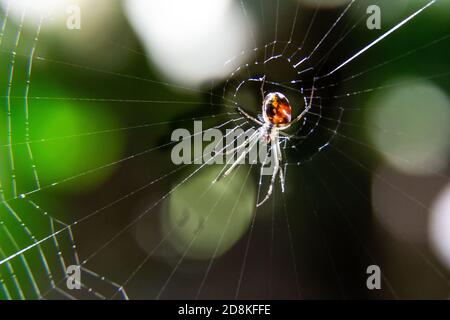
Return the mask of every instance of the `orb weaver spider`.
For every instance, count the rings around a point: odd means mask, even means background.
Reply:
[[[267,201],[271,196],[277,175],[279,175],[282,192],[284,192],[285,186],[285,178],[283,169],[281,165],[283,160],[280,145],[280,135],[284,136],[288,139],[294,137],[282,131],[287,129],[292,125],[300,121],[309,111],[311,107],[315,88],[312,86],[310,99],[305,108],[299,115],[292,120],[292,109],[288,100],[281,92],[271,92],[266,95],[264,93],[265,76],[261,78],[262,83],[261,87],[262,101],[262,114],[259,114],[257,118],[252,116],[241,108],[237,106],[236,111],[258,127],[256,131],[250,138],[231,150],[233,153],[247,146],[248,147],[231,165],[216,181],[229,175],[246,156],[259,140],[260,141],[270,146],[271,154],[273,155],[274,165],[270,183],[268,190],[264,199],[257,204],[257,208]]]

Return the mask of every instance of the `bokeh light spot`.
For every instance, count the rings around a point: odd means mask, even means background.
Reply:
[[[424,175],[443,170],[446,166],[450,143],[450,102],[446,94],[430,82],[416,81],[407,85],[399,86],[389,90],[385,90],[369,103],[368,134],[374,145],[379,150],[385,161],[398,170],[408,174]],[[397,79],[393,83],[408,81]]]
[[[429,237],[432,247],[442,262],[446,265],[448,270],[450,270],[450,183],[440,194],[436,199],[432,207],[432,212],[429,223]]]
[[[183,0],[162,0],[158,1],[136,0],[127,0],[124,5],[130,22],[136,31],[152,62],[156,64],[165,75],[174,81],[191,85],[200,85],[209,80],[226,76],[230,71],[231,66],[227,67],[223,64],[231,58],[240,54],[243,49],[247,47],[250,40],[250,33],[246,31],[252,29],[250,17],[245,18],[237,3],[227,0],[218,0],[214,1],[206,0],[187,1]]]
[[[206,192],[208,187],[220,171],[220,166],[205,168],[172,194],[164,209],[163,215],[167,218],[163,220],[163,227],[166,231],[173,230],[173,234],[168,240],[173,247],[180,253],[184,252],[189,243],[195,238],[190,250],[187,252],[187,256],[194,259],[209,259],[215,254],[216,257],[222,255],[234,245],[246,232],[253,216],[255,205],[255,187],[252,177],[246,179],[248,170],[241,169],[235,174],[217,182]],[[239,193],[243,187],[243,193]]]

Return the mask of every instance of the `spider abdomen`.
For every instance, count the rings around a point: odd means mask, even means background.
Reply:
[[[291,120],[292,112],[291,107],[287,98],[282,94],[278,92],[270,93],[265,97],[263,104],[263,115],[265,122],[273,125],[288,124]]]

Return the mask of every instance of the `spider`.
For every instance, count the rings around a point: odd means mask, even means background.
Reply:
[[[260,141],[270,146],[271,154],[274,160],[274,166],[269,187],[264,199],[257,204],[258,207],[268,200],[271,196],[277,175],[279,175],[282,192],[284,192],[285,179],[283,169],[281,165],[283,160],[280,145],[280,135],[286,136],[288,140],[292,136],[282,131],[287,129],[292,125],[298,122],[307,114],[311,107],[314,93],[314,85],[313,85],[309,102],[301,113],[292,120],[292,109],[286,96],[279,92],[271,92],[265,95],[264,90],[265,76],[261,78],[262,110],[262,116],[260,113],[257,118],[252,116],[238,106],[236,111],[258,127],[257,131],[248,139],[230,151],[235,152],[247,146],[249,146],[216,181],[229,175],[246,156],[259,140]]]

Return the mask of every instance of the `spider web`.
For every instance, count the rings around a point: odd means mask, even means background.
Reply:
[[[371,201],[363,175],[373,177],[398,196],[427,212],[427,204],[375,170],[372,160],[363,153],[385,154],[361,137],[362,130],[380,130],[389,135],[404,135],[390,129],[366,126],[363,122],[365,109],[363,97],[371,93],[411,84],[406,81],[385,85],[378,78],[368,79],[368,75],[396,72],[392,67],[422,54],[435,55],[434,51],[449,40],[449,29],[436,30],[395,53],[382,51],[383,45],[392,48],[391,42],[414,31],[413,24],[440,6],[434,1],[422,1],[380,31],[368,32],[365,25],[368,1],[351,1],[335,10],[322,10],[319,1],[316,7],[309,8],[295,2],[240,0],[240,10],[247,19],[255,15],[261,23],[259,38],[255,27],[247,30],[253,43],[240,53],[246,63],[239,65],[240,57],[231,57],[223,65],[234,70],[225,81],[215,80],[209,89],[198,89],[158,80],[139,73],[131,74],[64,58],[55,58],[39,50],[47,40],[42,35],[46,25],[46,17],[30,23],[25,9],[18,24],[10,21],[8,9],[3,13],[0,36],[5,110],[1,135],[2,142],[0,194],[2,200],[0,230],[0,297],[6,299],[101,298],[187,298],[348,297],[365,295],[361,289],[352,289],[354,273],[363,287],[365,274],[354,265],[349,267],[342,252],[347,250],[357,256],[357,266],[382,265],[384,298],[410,297],[407,289],[389,273],[396,274],[366,232],[371,232],[363,218],[348,211],[355,203],[367,210],[380,210]],[[288,95],[295,116],[312,100],[312,109],[290,133],[292,137],[282,143],[287,193],[276,190],[266,208],[251,207],[242,236],[223,254],[223,243],[242,215],[248,202],[254,203],[265,191],[269,181],[259,171],[260,163],[241,167],[219,186],[210,183],[218,171],[211,171],[209,164],[176,166],[164,164],[174,143],[167,138],[172,129],[191,125],[194,120],[204,121],[203,133],[210,128],[225,129],[248,128],[252,126],[234,110],[238,105],[256,114],[261,103],[260,88],[264,77],[264,92],[279,91]],[[45,177],[40,168],[36,150],[41,144],[64,143],[125,132],[131,142],[125,156],[71,175],[57,178]],[[42,103],[58,104],[65,101],[84,103],[106,103],[118,109],[131,108],[127,113],[129,125],[113,128],[100,125],[97,129],[60,136],[42,137],[32,130],[34,122],[31,111]],[[140,83],[162,90],[161,96],[148,98],[124,97],[120,92],[109,97],[97,97],[97,91],[86,97],[53,96],[32,95],[33,88],[51,68],[74,73],[78,78],[98,76],[108,81],[117,80],[120,87]],[[184,223],[171,224],[164,220],[173,199],[188,186],[198,182],[199,175],[206,175],[200,192],[191,202],[206,202],[210,205],[196,231],[189,235],[175,251],[172,247]],[[65,186],[111,168],[120,172],[94,196],[84,196],[89,205],[58,209],[49,199],[63,195],[71,203],[84,199],[58,192]],[[416,263],[423,265],[423,275],[445,293],[450,288],[449,275],[423,247],[404,241]],[[205,229],[212,228],[215,215],[221,208],[228,213],[206,259],[199,261],[189,255],[204,239]],[[142,122],[148,104],[177,109],[177,117],[151,116],[156,121]],[[82,290],[68,290],[66,268],[70,265],[82,266]],[[430,69],[425,62],[419,80],[428,79],[444,85],[449,71]],[[152,234],[144,246],[131,239],[130,232],[143,229]],[[115,45],[113,49],[134,56],[143,56],[138,49]],[[449,175],[419,166],[438,179],[446,182]],[[171,98],[173,89],[183,90],[189,98],[177,100]],[[298,194],[301,194],[302,217],[296,214]],[[140,135],[152,136],[151,144],[140,139]],[[349,204],[346,192],[358,198]],[[417,167],[406,158],[399,160]],[[162,164],[157,169],[147,163]],[[190,94],[197,94],[201,99],[190,98]],[[129,207],[140,208],[129,213]],[[266,288],[261,291],[261,278]],[[160,224],[169,226],[158,230]],[[73,215],[61,214],[66,210]]]

